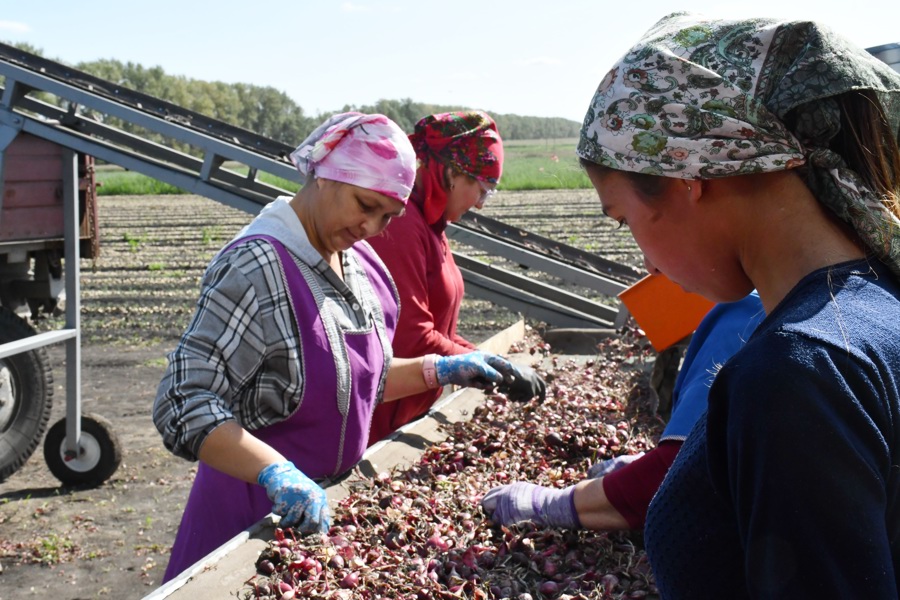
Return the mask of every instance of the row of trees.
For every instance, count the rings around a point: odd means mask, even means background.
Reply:
[[[550,118],[491,113],[503,138],[509,140],[532,139],[553,139],[578,137],[580,126],[578,122],[562,118]],[[384,114],[393,120],[407,132],[412,132],[416,122],[424,116],[435,113],[467,109],[468,107],[437,105],[414,102],[410,99],[403,100],[380,100],[376,104],[363,106],[345,105],[341,111],[354,110]]]
[[[266,137],[291,145],[302,139],[319,123],[332,113],[308,115],[301,106],[283,92],[269,86],[264,87],[240,83],[230,84],[192,79],[182,76],[169,75],[160,67],[147,67],[129,62],[125,63],[112,59],[76,63],[75,68],[118,85],[124,86],[199,113],[254,132]],[[566,119],[535,117],[492,113],[504,139],[557,139],[577,136],[580,123]],[[347,105],[333,112],[352,110],[381,113],[391,118],[407,132],[411,132],[419,119],[429,114],[464,109],[468,107],[427,104],[405,99],[401,100],[380,100],[374,105]],[[16,44],[17,48],[39,55],[43,53],[27,44]]]

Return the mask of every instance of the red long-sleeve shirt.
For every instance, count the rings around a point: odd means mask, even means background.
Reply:
[[[683,443],[681,440],[666,440],[637,460],[603,477],[603,489],[610,503],[625,519],[631,529],[642,529],[647,515],[649,504],[665,477]]]
[[[412,358],[434,353],[443,356],[470,352],[476,347],[456,333],[458,315],[464,292],[464,282],[450,250],[449,242],[442,228],[428,226],[420,207],[411,199],[403,216],[396,217],[382,234],[367,240],[383,260],[395,281],[400,295],[400,315],[392,346],[395,357]],[[403,425],[424,414],[442,393],[440,388],[379,405],[374,412],[370,433],[369,444],[375,443]]]

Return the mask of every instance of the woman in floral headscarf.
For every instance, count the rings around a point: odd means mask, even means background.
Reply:
[[[451,384],[488,388],[517,373],[509,362],[498,356],[473,352],[449,358],[392,360],[390,341],[397,322],[397,291],[384,265],[363,240],[381,232],[391,219],[402,214],[415,179],[415,153],[405,133],[383,115],[341,113],[320,125],[290,157],[307,182],[293,198],[281,197],[272,202],[213,259],[204,276],[196,314],[170,359],[155,402],[153,417],[168,450],[188,460],[201,460],[164,579],[170,579],[272,511],[281,517],[281,525],[303,532],[326,531],[331,521],[324,490],[313,481],[344,473],[359,460],[367,446],[370,417],[375,404]]]
[[[471,208],[481,209],[496,188],[502,174],[503,146],[495,122],[483,111],[465,111],[430,115],[420,120],[409,138],[415,150],[418,163],[415,182],[405,214],[394,220],[382,235],[371,239],[370,243],[387,266],[399,288],[401,310],[393,345],[394,356],[407,357],[430,355],[448,356],[470,352],[476,347],[457,333],[457,321],[464,290],[462,275],[453,258],[445,231],[447,224],[458,220]],[[427,412],[440,395],[442,389],[434,389],[377,407],[373,416],[370,444],[383,439],[402,426]],[[503,389],[515,397],[531,397],[542,394],[542,381],[530,369],[522,368],[515,389]]]
[[[676,13],[660,21],[611,70],[596,91],[585,118],[577,151],[600,197],[605,214],[631,229],[651,272],[661,272],[684,287],[719,302],[735,301],[756,287],[767,314],[746,345],[721,367],[710,389],[708,411],[691,432],[649,509],[644,536],[658,586],[664,598],[896,598],[900,592],[900,235],[900,161],[896,137],[900,120],[900,75],[819,24],[768,20],[716,21]]]

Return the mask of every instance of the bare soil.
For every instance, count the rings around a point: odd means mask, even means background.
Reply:
[[[149,416],[156,388],[165,368],[165,354],[172,349],[192,314],[201,274],[214,252],[249,220],[249,215],[196,196],[101,197],[101,258],[82,263],[82,412],[99,414],[111,422],[123,449],[123,462],[116,474],[102,486],[86,489],[61,487],[43,462],[42,448],[17,472],[0,484],[0,600],[19,598],[94,598],[139,599],[152,592],[160,583],[196,466],[172,456],[163,447]],[[602,219],[597,199],[591,191],[498,193],[485,214],[626,263],[640,265],[640,254],[626,232],[613,232],[611,221]],[[462,334],[477,343],[517,320],[518,316],[486,302],[470,299],[464,305],[461,321]],[[61,346],[49,348],[55,382],[53,423],[65,415],[65,352]],[[61,326],[59,318],[35,323],[41,331]]]

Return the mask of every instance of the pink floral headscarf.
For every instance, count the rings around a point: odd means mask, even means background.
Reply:
[[[415,152],[407,136],[398,125],[383,115],[348,112],[334,115],[314,130],[290,155],[290,160],[302,175],[333,180],[354,185],[375,191],[400,201],[405,204],[414,184],[416,167],[416,157]]]

